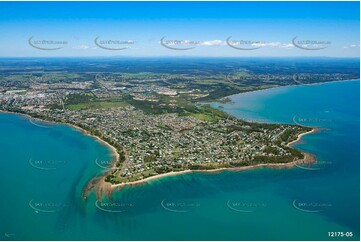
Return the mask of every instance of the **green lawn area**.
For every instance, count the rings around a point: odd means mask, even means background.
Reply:
[[[208,121],[210,122],[215,121],[213,120],[215,119],[210,116],[206,114],[200,113],[192,113],[191,116],[193,116],[193,117],[204,121]]]
[[[128,105],[127,103],[123,102],[114,102],[102,101],[100,102],[91,102],[74,104],[66,105],[66,108],[73,111],[88,109],[95,109],[106,108],[119,107],[123,107]]]

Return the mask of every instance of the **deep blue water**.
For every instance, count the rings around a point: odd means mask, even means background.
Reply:
[[[306,125],[323,127],[318,133],[304,136],[298,148],[315,154],[320,162],[312,170],[295,167],[291,169],[262,169],[240,172],[222,172],[215,174],[189,174],[155,180],[143,185],[128,187],[114,193],[111,200],[107,198],[97,201],[94,192],[85,202],[82,198],[82,189],[91,178],[101,173],[102,169],[95,164],[95,160],[110,160],[108,148],[68,126],[35,122],[35,126],[23,116],[10,114],[0,114],[0,164],[1,190],[4,195],[0,201],[0,239],[5,240],[184,240],[329,240],[328,232],[353,232],[353,238],[335,238],[345,240],[359,240],[359,123],[359,81],[349,81],[310,86],[285,87],[232,96],[233,104],[212,104],[216,107],[223,105],[223,109],[238,117],[250,120],[289,123],[297,122]]]

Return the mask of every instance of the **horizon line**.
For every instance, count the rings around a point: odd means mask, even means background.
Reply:
[[[21,58],[25,59],[36,58],[207,58],[211,59],[211,58],[215,59],[220,58],[227,58],[231,59],[238,58],[285,58],[283,59],[290,58],[321,58],[354,59],[360,59],[360,56],[356,57],[352,57],[328,56],[21,56],[17,57],[13,56],[0,56],[0,59],[12,59]]]

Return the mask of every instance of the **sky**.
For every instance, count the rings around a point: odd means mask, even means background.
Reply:
[[[108,56],[147,57],[174,56],[231,57],[293,57],[298,56],[359,57],[360,41],[360,7],[359,2],[0,2],[0,57],[85,57]]]

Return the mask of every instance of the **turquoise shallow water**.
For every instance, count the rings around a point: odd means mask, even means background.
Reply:
[[[95,164],[95,160],[102,161],[110,159],[108,148],[68,126],[29,122],[24,116],[0,113],[0,146],[1,156],[0,165],[1,189],[4,195],[0,203],[0,239],[5,240],[172,240],[329,240],[328,232],[353,232],[353,237],[331,238],[343,240],[359,240],[359,81],[350,81],[311,86],[286,87],[232,96],[233,104],[212,104],[216,107],[222,105],[223,109],[241,118],[260,121],[291,123],[295,121],[306,125],[324,127],[320,132],[306,136],[296,146],[300,149],[316,154],[320,162],[312,170],[299,168],[285,169],[262,169],[240,172],[222,172],[215,174],[189,174],[156,180],[140,186],[129,187],[114,193],[111,200],[104,198],[98,202],[93,193],[85,203],[82,199],[82,189],[89,179],[101,173],[102,169]]]

